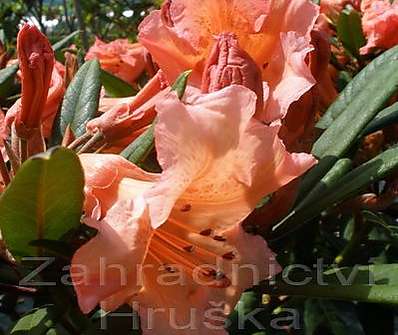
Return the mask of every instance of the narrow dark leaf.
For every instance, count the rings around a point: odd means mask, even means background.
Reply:
[[[382,264],[380,265],[375,265],[348,267],[332,269],[324,272],[318,270],[311,273],[308,269],[298,268],[291,272],[285,271],[283,275],[278,277],[274,284],[264,283],[263,289],[267,294],[274,295],[304,296],[307,297],[350,301],[354,301],[398,305],[398,264]]]
[[[96,115],[98,108],[101,85],[100,76],[100,66],[98,60],[93,60],[85,63],[79,70],[68,87],[65,95],[60,113],[57,118],[52,142],[56,144],[60,144],[67,128],[69,124],[76,138],[77,137],[82,136],[86,130],[86,123]]]
[[[17,63],[13,65],[9,66],[1,70],[0,71],[0,97],[5,98],[15,93],[12,89],[14,84],[14,80],[19,67]]]
[[[352,80],[348,84],[328,110],[317,124],[317,128],[326,130],[351,103],[360,92],[364,91],[369,82],[373,81],[378,72],[380,67],[388,63],[392,63],[398,60],[398,45],[396,47],[389,49],[370,63]]]
[[[101,70],[101,74],[100,76],[102,85],[103,85],[106,91],[107,96],[118,98],[125,97],[133,96],[137,94],[137,92],[131,85],[119,78],[108,72],[104,70]]]
[[[75,31],[65,37],[59,41],[52,45],[54,52],[56,52],[63,48],[63,47],[68,45],[73,39],[73,38],[79,34],[79,31]]]
[[[317,328],[321,325],[328,328],[332,335],[344,335],[348,334],[353,335],[366,335],[360,321],[354,304],[346,302],[336,301],[321,299],[308,299],[305,304],[304,323],[305,321],[305,335],[315,335]]]
[[[330,126],[325,131],[315,143],[313,147],[312,154],[321,159],[320,163],[311,170],[303,179],[300,191],[300,196],[306,195],[311,190],[336,162],[340,158],[344,156],[357,142],[360,137],[360,135],[372,120],[384,107],[391,96],[397,92],[398,88],[398,60],[378,67],[378,71],[364,87],[364,89],[353,98],[347,107]]]
[[[365,136],[372,133],[382,129],[388,126],[398,122],[398,102],[381,111],[369,124],[365,129],[363,132],[362,136]]]
[[[315,205],[314,203],[307,203],[291,213],[279,224],[277,234],[282,234],[287,231],[291,232],[297,229],[302,225],[315,217],[325,210],[359,194],[371,184],[382,179],[398,170],[398,147],[394,147],[380,154],[374,158],[351,171],[338,179],[337,182],[325,183],[324,188],[324,192],[317,193],[319,198]]]

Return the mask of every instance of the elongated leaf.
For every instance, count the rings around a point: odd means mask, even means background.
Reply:
[[[398,122],[398,102],[381,111],[370,123],[365,129],[363,132],[363,136],[365,136],[372,133],[382,129],[389,125],[393,124]]]
[[[359,49],[366,44],[366,40],[363,33],[362,28],[361,16],[359,12],[354,9],[353,7],[349,6],[343,10],[339,16],[337,27],[337,35],[339,39],[343,44],[344,48],[352,55],[359,58]]]
[[[145,160],[148,156],[154,147],[154,130],[156,121],[154,121],[150,128],[149,128],[129,145],[126,149],[122,151],[121,155],[130,161],[140,166]],[[188,80],[191,71],[185,71],[178,77],[172,87],[172,88],[177,94],[180,99],[182,98],[185,92],[186,87]]]
[[[1,70],[0,71],[0,97],[4,98],[9,96],[13,94],[15,90],[11,90],[14,82],[14,79],[19,67],[17,63],[13,65],[9,66]]]
[[[385,64],[393,62],[398,60],[398,46],[390,49],[378,57],[369,64],[356,76],[350,82],[341,93],[334,103],[329,108],[325,114],[317,124],[317,128],[322,129],[327,129],[333,122],[351,103],[358,94],[364,90],[368,83],[374,80],[373,76],[377,75],[379,68]]]
[[[148,156],[150,152],[154,147],[154,123],[150,127],[135,140],[125,149],[121,152],[121,156],[122,156],[130,161],[135,164],[140,165]]]
[[[275,231],[282,227],[286,230],[289,223],[291,224],[295,224],[295,217],[301,213],[300,217],[306,215],[306,210],[310,208],[312,211],[312,206],[317,206],[317,202],[328,193],[335,184],[349,171],[352,166],[352,160],[344,158],[337,161],[333,167],[315,186],[308,195],[304,197],[284,219],[279,223],[273,227],[274,232]]]
[[[264,284],[263,290],[268,294],[275,295],[306,296],[306,297],[323,298],[338,300],[355,301],[386,304],[398,304],[398,264],[382,264],[376,265],[348,267],[332,269],[324,272],[320,271],[310,272],[310,270],[301,268],[291,272],[285,271],[276,281],[275,285]]]
[[[327,156],[332,156],[341,157],[353,144],[360,133],[384,106],[390,97],[398,91],[398,61],[388,64],[386,64],[380,67],[377,74],[365,87],[363,91],[356,96],[347,108],[332,124],[315,143],[312,152],[315,155],[320,158]]]
[[[353,335],[364,335],[365,333],[361,324],[358,318],[357,312],[354,304],[351,303],[335,301],[319,299],[307,299],[305,305],[304,319],[305,325],[305,335],[314,335],[320,325],[329,329],[332,335],[344,335],[348,334]]]
[[[302,182],[300,192],[300,197],[307,194],[329,170],[336,162],[340,158],[358,141],[360,135],[372,120],[383,108],[391,96],[397,92],[398,86],[398,61],[396,61],[379,67],[378,72],[364,88],[351,102],[345,110],[320,137],[314,144],[312,152],[316,157],[321,159],[321,162],[310,171],[305,177]]]
[[[15,177],[0,198],[0,228],[7,246],[14,256],[27,256],[36,254],[36,248],[29,245],[30,241],[43,239],[56,240],[63,236],[66,232],[73,228],[79,227],[83,201],[84,176],[80,162],[77,156],[73,151],[63,148],[55,148],[45,153],[34,157],[24,163]]]
[[[278,226],[279,230],[277,233],[281,234],[291,227],[292,231],[298,229],[301,225],[315,217],[328,208],[337,204],[358,194],[372,183],[382,179],[398,169],[398,147],[394,147],[382,153],[371,160],[356,168],[343,176],[336,182],[329,183],[329,185],[325,185],[324,192],[317,193],[319,198],[316,205],[309,203],[290,213],[288,217],[283,220]]]
[[[137,92],[131,85],[119,78],[108,72],[104,70],[101,70],[101,74],[100,76],[102,84],[104,87],[108,96],[117,98],[126,97],[132,96],[137,94]]]
[[[81,67],[68,87],[64,99],[58,121],[60,134],[57,135],[62,138],[68,125],[70,126],[75,136],[78,137],[84,134],[86,130],[86,123],[93,118],[97,112],[101,85],[100,76],[100,66],[98,60],[93,60],[87,62]]]
[[[56,52],[63,48],[64,46],[68,45],[79,32],[80,31],[75,31],[65,37],[61,40],[52,45],[54,52]]]

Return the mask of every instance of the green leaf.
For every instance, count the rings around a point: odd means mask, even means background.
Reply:
[[[358,58],[360,56],[359,49],[366,44],[366,40],[363,33],[362,28],[361,16],[359,12],[355,10],[352,6],[347,6],[341,13],[338,20],[337,25],[337,35],[339,39],[348,53]]]
[[[327,174],[319,181],[303,199],[299,201],[292,211],[281,221],[273,227],[273,231],[278,231],[282,226],[284,230],[288,229],[289,224],[293,224],[296,225],[296,218],[298,214],[300,218],[302,217],[306,217],[306,210],[313,211],[313,206],[317,206],[317,202],[327,193],[328,193],[333,186],[351,169],[352,165],[352,160],[344,158],[337,161]]]
[[[306,195],[319,181],[329,170],[339,158],[343,157],[353,145],[357,143],[361,133],[384,106],[392,95],[395,94],[398,88],[398,62],[391,62],[391,63],[380,66],[378,72],[364,88],[351,102],[348,106],[329,127],[324,132],[315,143],[312,150],[312,154],[321,159],[320,163],[311,170],[303,179],[300,191],[300,196]]]
[[[360,133],[386,104],[391,96],[397,92],[398,86],[398,61],[381,66],[378,70],[378,72],[364,88],[363,91],[358,94],[341,114],[321,136],[315,143],[312,152],[317,157],[322,158],[328,156],[332,156],[341,157],[354,143]]]
[[[388,63],[392,63],[398,60],[398,46],[390,49],[379,56],[370,63],[357,75],[349,83],[317,124],[317,128],[322,129],[327,129],[333,122],[352,102],[358,94],[365,90],[365,88],[377,75],[380,67]]]
[[[176,80],[172,86],[172,90],[176,91],[177,95],[179,99],[183,99],[182,98],[185,92],[189,77],[192,72],[192,70],[188,70],[180,74],[180,75]]]
[[[65,148],[54,148],[48,152],[35,156],[24,163],[11,183],[0,197],[0,227],[7,246],[13,255],[18,257],[36,255],[37,249],[29,245],[31,241],[44,239],[55,240],[60,238],[71,229],[79,227],[84,195],[83,196],[84,176],[79,159],[74,152]]]
[[[154,140],[154,130],[156,121],[154,121],[151,126],[142,134],[129,145],[126,149],[122,151],[121,155],[133,163],[140,166],[145,160],[149,155],[155,145]],[[182,73],[176,80],[172,87],[172,89],[176,92],[179,99],[182,99],[186,88],[189,76],[193,72],[189,70]]]
[[[365,163],[346,174],[342,177],[338,178],[337,183],[335,177],[327,182],[326,181],[322,192],[317,192],[318,200],[315,204],[307,201],[304,206],[301,206],[288,215],[283,221],[277,225],[279,229],[278,233],[285,232],[289,226],[294,228],[294,230],[298,229],[301,225],[314,218],[323,211],[343,201],[359,194],[367,187],[371,184],[386,177],[394,172],[398,169],[398,147],[393,147],[380,154],[371,160]]]
[[[52,45],[52,47],[55,53],[61,49],[72,41],[75,36],[80,32],[78,31],[74,31],[61,40]]]
[[[12,335],[42,335],[46,334],[48,330],[55,326],[55,321],[54,323],[55,316],[55,312],[53,306],[37,309],[30,313],[22,317],[15,325],[12,329],[9,334]]]
[[[130,84],[108,72],[101,69],[101,74],[100,76],[102,84],[106,91],[107,96],[118,98],[125,97],[133,96],[137,94],[137,92]]]
[[[312,272],[308,269],[298,268],[296,267],[294,271],[284,271],[282,275],[277,278],[276,282],[271,285],[265,282],[262,288],[267,294],[274,295],[304,296],[308,297],[350,301],[355,301],[386,304],[398,304],[398,264],[381,264],[379,265],[357,266],[331,269],[324,272],[319,270]]]
[[[382,129],[388,126],[398,122],[398,102],[381,111],[369,124],[365,129],[363,132],[362,136],[365,136],[372,133]]]
[[[354,305],[349,303],[327,300],[311,299],[307,299],[305,303],[304,315],[305,331],[305,335],[315,335],[318,327],[322,325],[330,330],[331,334],[338,335],[344,335],[348,334],[353,335],[363,335],[365,334],[362,326],[358,318],[357,312]]]
[[[0,97],[4,98],[9,96],[13,94],[14,92],[13,88],[15,76],[17,72],[19,67],[17,63],[13,65],[9,66],[1,70],[0,71]]]
[[[154,132],[155,122],[149,128],[136,139],[125,149],[121,152],[121,156],[127,159],[131,162],[138,165],[142,164],[148,156],[154,147]]]
[[[82,136],[86,131],[86,123],[96,115],[98,108],[101,87],[100,74],[100,66],[98,60],[93,60],[85,63],[79,70],[68,87],[65,95],[60,113],[57,119],[56,134],[53,136],[57,139],[56,143],[60,143],[67,127],[70,125],[73,132],[76,137]]]

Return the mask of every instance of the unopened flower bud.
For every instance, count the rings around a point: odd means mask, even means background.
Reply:
[[[252,58],[244,50],[240,48],[237,37],[231,33],[225,33],[216,36],[216,43],[213,48],[207,61],[203,75],[202,82],[202,93],[208,93],[213,92],[234,84],[244,86],[255,92],[257,96],[257,102],[256,111],[262,111],[264,102],[263,95],[263,87],[261,71]]]
[[[40,128],[51,80],[54,63],[54,54],[51,45],[46,36],[41,33],[35,26],[26,23],[19,32],[17,40],[17,46],[19,65],[21,70],[22,86],[21,109],[16,115],[15,124],[15,128],[18,136],[22,138],[29,138]]]

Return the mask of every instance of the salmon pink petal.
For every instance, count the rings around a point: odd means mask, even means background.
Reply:
[[[279,126],[266,126],[250,117],[254,115],[256,104],[256,95],[250,90],[242,86],[230,86],[220,91],[208,94],[190,97],[181,103],[174,93],[157,105],[158,119],[155,135],[158,158],[163,170],[162,178],[147,194],[153,228],[158,227],[167,219],[175,203],[175,208],[189,207],[188,211],[173,210],[173,214],[182,222],[189,222],[200,230],[208,228],[209,222],[216,228],[225,228],[244,219],[253,209],[261,198],[279,188],[302,174],[315,164],[316,160],[309,154],[289,154],[278,137]]]
[[[285,34],[281,34],[281,51],[278,57],[274,58],[270,61],[264,74],[270,87],[270,97],[265,108],[264,114],[258,118],[268,123],[279,119],[284,118],[291,104],[296,101],[313,86],[315,82],[310,69],[306,61],[306,56],[314,49],[310,46],[309,41],[306,37],[301,37],[294,32],[289,32]]]
[[[140,192],[151,186],[152,181],[157,178],[155,175],[147,173],[125,159],[119,155],[105,154],[81,154],[80,158],[85,174],[85,194],[86,192],[85,211],[87,216],[98,219],[105,215],[108,210],[121,198],[127,199],[131,199]],[[121,187],[122,183],[126,187]]]
[[[165,73],[170,82],[174,82],[179,75],[181,73],[186,70],[195,68],[196,64],[201,60],[200,54],[186,41],[178,38],[169,27],[163,24],[161,12],[156,10],[145,18],[139,27],[140,33],[139,40],[149,51],[153,58],[159,66]],[[201,72],[200,71],[193,73],[198,83],[200,80]]]
[[[155,139],[159,162],[164,171],[160,181],[152,191],[150,200],[151,208],[151,216],[155,225],[162,224],[168,217],[175,202],[192,182],[207,163],[222,157],[231,149],[237,147],[241,134],[255,111],[256,96],[251,90],[238,86],[231,86],[219,91],[209,94],[189,96],[187,100],[187,105],[179,101],[175,93],[171,92],[163,101],[159,102],[156,108],[158,113],[158,120],[155,131]]]
[[[137,198],[133,201],[119,202],[109,210],[104,220],[96,224],[91,222],[90,224],[99,230],[97,235],[77,251],[73,257],[70,271],[80,307],[83,312],[88,313],[100,302],[110,296],[128,287],[132,290],[139,291],[141,286],[137,280],[140,267],[146,255],[152,232],[149,223],[146,204],[143,198]]]

